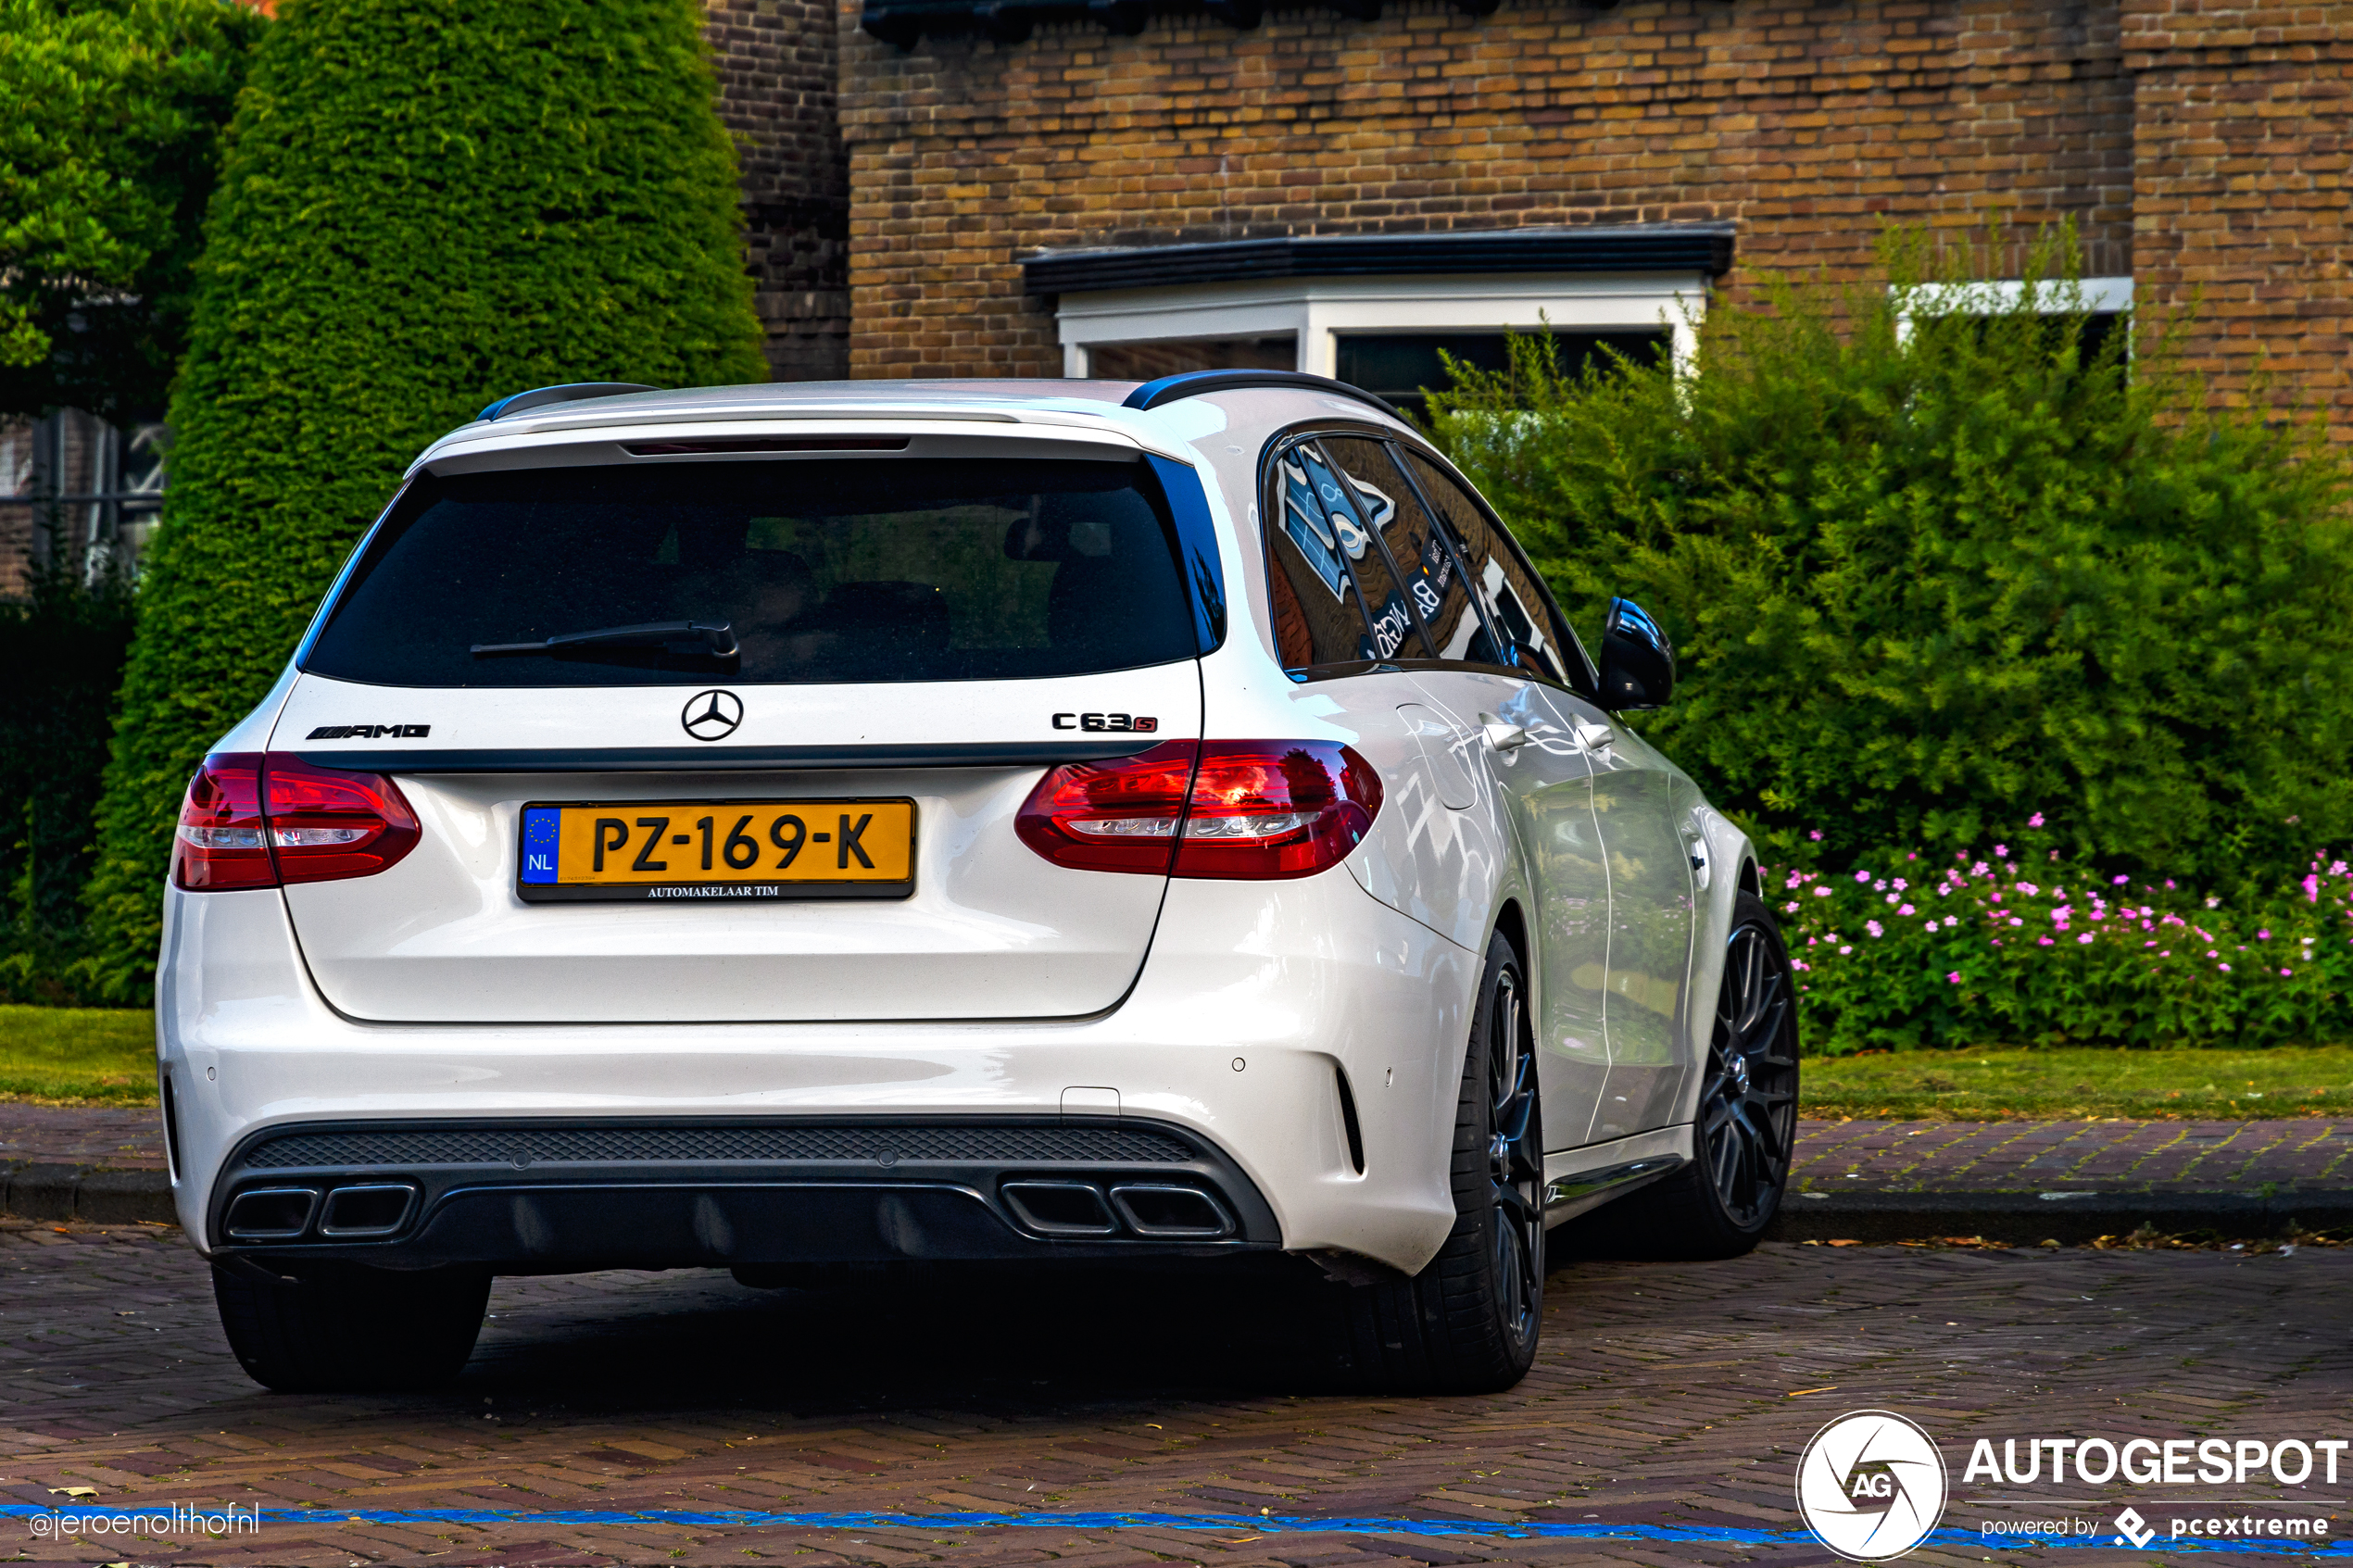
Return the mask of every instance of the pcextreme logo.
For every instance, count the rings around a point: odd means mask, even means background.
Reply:
[[[1853,1562],[1876,1562],[1902,1556],[1919,1544],[1938,1524],[1946,1502],[1948,1482],[1944,1461],[1933,1440],[1917,1424],[1887,1411],[1865,1410],[1837,1417],[1816,1433],[1800,1457],[1795,1495],[1801,1517],[1820,1541],[1836,1555]]]

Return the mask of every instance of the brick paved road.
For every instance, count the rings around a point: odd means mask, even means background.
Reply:
[[[98,1165],[120,1169],[161,1169],[165,1167],[159,1110],[154,1108],[47,1107],[16,1102],[0,1102],[0,1161],[55,1162]]]
[[[1976,1436],[2340,1436],[2353,1382],[2347,1310],[2353,1253],[2300,1249],[2291,1257],[1769,1246],[1745,1261],[1703,1265],[1581,1263],[1554,1274],[1541,1360],[1520,1388],[1490,1399],[1368,1399],[1302,1392],[1295,1348],[1250,1314],[1247,1282],[1141,1278],[975,1279],[890,1298],[751,1292],[705,1272],[499,1281],[477,1357],[448,1394],[393,1399],[272,1397],[246,1384],[219,1340],[203,1269],[173,1232],[12,1227],[0,1236],[0,1493],[18,1504],[52,1502],[47,1487],[90,1486],[104,1504],[295,1505],[347,1516],[387,1510],[1153,1512],[1264,1518],[1215,1529],[736,1527],[671,1524],[298,1523],[233,1539],[39,1541],[23,1518],[0,1519],[0,1551],[72,1562],[528,1563],[974,1561],[1254,1564],[1593,1561],[1829,1562],[1818,1546],[1660,1541],[1667,1526],[1787,1531],[1795,1452],[1824,1419],[1866,1405],[1910,1413],[1942,1440],[1963,1499],[1959,1467]],[[1496,1534],[1298,1533],[1267,1528],[1277,1516],[1478,1520]],[[1970,1537],[1925,1548],[1908,1562],[2123,1561],[2108,1549],[1999,1552]],[[1651,1539],[1511,1539],[1500,1532],[1519,1520],[1641,1528]],[[1945,1524],[1971,1530],[2001,1510],[1957,1505]],[[2123,1486],[2062,1495],[2143,1501]]]
[[[2282,1191],[2353,1187],[2353,1120],[2285,1119],[2264,1121],[1910,1123],[1878,1121],[1803,1122],[1793,1183],[1800,1190],[1984,1191],[2064,1188],[2105,1192],[2257,1192],[2268,1183]]]

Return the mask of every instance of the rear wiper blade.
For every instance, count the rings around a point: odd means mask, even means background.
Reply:
[[[736,658],[740,651],[730,622],[676,621],[601,628],[555,635],[539,642],[472,645],[470,652],[476,656],[554,654],[576,647],[664,644],[697,638],[703,640],[709,657],[719,659]]]

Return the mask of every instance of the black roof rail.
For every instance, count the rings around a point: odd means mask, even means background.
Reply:
[[[570,401],[633,393],[661,390],[647,384],[611,382],[590,382],[549,386],[521,392],[492,402],[477,417],[478,421],[494,420],[505,415],[521,413],[532,408]]]
[[[1123,401],[1126,408],[1143,411],[1188,396],[1250,388],[1284,388],[1339,395],[1371,406],[1394,418],[1402,418],[1394,408],[1379,396],[1345,383],[1303,372],[1265,370],[1224,370],[1186,372],[1164,377],[1140,384]]]

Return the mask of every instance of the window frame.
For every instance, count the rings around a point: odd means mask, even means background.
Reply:
[[[1095,345],[1294,335],[1298,370],[1335,378],[1339,339],[1342,336],[1545,331],[1667,331],[1670,358],[1680,373],[1692,367],[1715,279],[1704,270],[1668,269],[1601,272],[1453,273],[1376,276],[1319,275],[1063,293],[1057,299],[1054,320],[1067,378],[1088,379]]]

